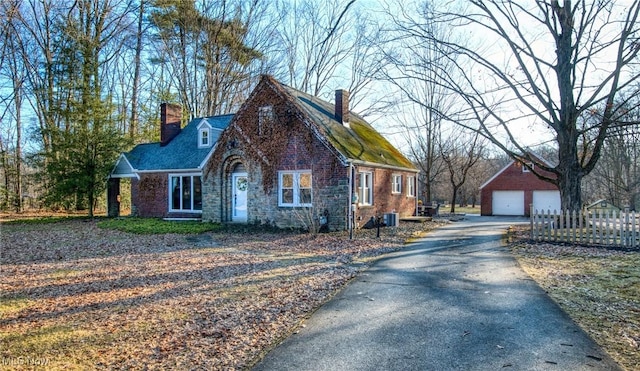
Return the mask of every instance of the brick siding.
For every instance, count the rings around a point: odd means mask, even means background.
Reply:
[[[248,223],[275,225],[281,228],[298,228],[305,224],[301,221],[310,217],[317,218],[327,210],[329,230],[345,230],[348,226],[348,214],[350,205],[349,178],[349,166],[342,163],[330,148],[316,138],[287,102],[266,84],[259,85],[232,122],[232,127],[223,134],[206,168],[203,183],[203,220],[217,222],[231,222],[231,179],[233,168],[239,163],[243,164],[248,174],[248,195],[247,203]],[[373,216],[394,210],[403,216],[414,215],[416,198],[406,197],[406,176],[416,174],[376,168],[374,178],[374,206],[359,208],[357,212],[363,223]],[[313,208],[278,207],[278,170],[311,170],[313,181]],[[271,105],[275,114],[275,120],[267,127],[258,124],[259,108]],[[403,174],[403,192],[399,195],[391,195],[391,174]],[[284,132],[288,133],[285,140],[272,138]],[[270,167],[277,169],[268,174],[264,171]]]
[[[168,197],[168,191],[169,173],[165,172],[157,173],[144,173],[140,174],[140,179],[132,178],[131,185],[132,211],[132,216],[146,217],[175,218],[201,218],[201,213],[181,212],[169,212]]]
[[[558,190],[557,186],[551,183],[541,180],[532,172],[523,172],[521,163],[514,162],[494,179],[489,183],[484,186],[481,190],[481,215],[493,215],[492,204],[493,191],[524,191],[524,203],[525,217],[530,215],[529,205],[533,202],[533,191],[544,190]],[[551,177],[551,173],[544,174]]]

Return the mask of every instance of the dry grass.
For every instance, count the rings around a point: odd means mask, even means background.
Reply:
[[[407,224],[397,230],[384,228],[380,239],[375,238],[375,231],[360,231],[352,241],[344,234],[311,235],[278,233],[208,233],[188,236],[176,234],[138,235],[98,228],[95,221],[67,220],[48,224],[1,224],[0,337],[0,367],[21,369],[44,364],[50,370],[77,369],[242,369],[251,365],[260,354],[293,331],[299,323],[333,295],[372,260],[382,254],[403,247],[403,241],[419,230],[430,228],[436,224]]]
[[[521,239],[515,241],[512,245],[512,251],[525,271],[548,292],[551,297],[624,368],[628,370],[640,370],[640,251],[633,251],[601,247],[575,246],[544,243],[532,243],[526,240],[528,230],[520,230]]]

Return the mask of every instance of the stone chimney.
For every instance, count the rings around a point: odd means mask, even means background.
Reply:
[[[346,126],[349,126],[350,117],[349,110],[349,92],[345,90],[335,90],[335,119]]]
[[[160,136],[161,146],[165,146],[177,135],[181,132],[182,107],[180,105],[167,103],[161,103],[161,119]]]

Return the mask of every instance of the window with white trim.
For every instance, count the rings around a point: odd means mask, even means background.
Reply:
[[[359,204],[367,206],[373,204],[373,172],[359,172]]]
[[[400,194],[402,191],[402,175],[397,174],[393,174],[392,177],[392,194]]]
[[[407,179],[407,196],[410,197],[415,197],[416,195],[416,191],[415,176],[408,176]]]
[[[308,207],[312,206],[312,174],[310,170],[304,170],[300,171],[279,171],[278,201],[280,207]]]
[[[522,165],[522,172],[525,173],[530,172],[530,169],[526,166],[523,164]],[[534,164],[533,163],[528,163],[528,165],[529,165],[532,170],[534,166]]]
[[[206,127],[202,127],[204,128],[199,129],[198,139],[198,143],[199,147],[209,147],[210,145],[210,129]]]
[[[184,211],[191,212],[202,212],[202,206],[201,175],[169,175],[169,182],[170,191],[169,198],[169,212],[180,212]]]

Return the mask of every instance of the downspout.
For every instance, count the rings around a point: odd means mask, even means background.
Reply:
[[[353,198],[353,174],[354,170],[353,165],[350,161],[349,164],[349,189],[347,202],[348,212],[348,220],[349,240],[353,239],[353,206],[352,202]]]
[[[225,190],[225,167],[226,159],[220,169],[221,173],[219,176],[220,196],[218,201],[219,203],[219,207],[220,223],[222,224],[226,224],[226,221],[224,219],[224,204],[226,199]]]
[[[418,216],[418,211],[417,206],[418,208],[418,202],[420,193],[418,187],[420,182],[418,181],[419,177],[419,173],[416,173],[414,179],[414,184],[415,194],[414,205],[415,215]]]

